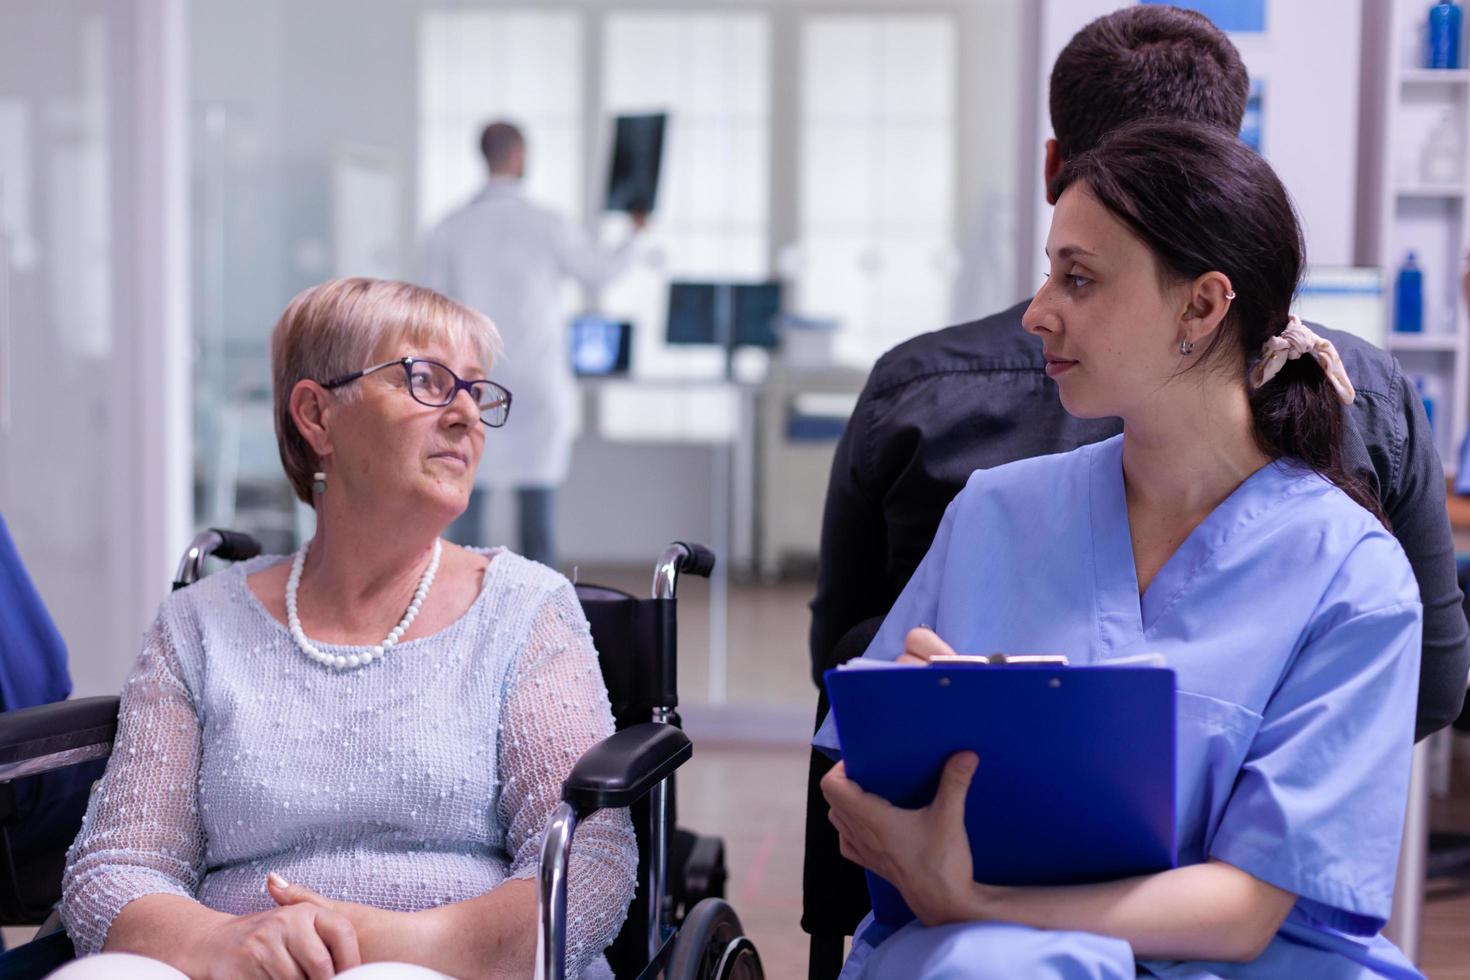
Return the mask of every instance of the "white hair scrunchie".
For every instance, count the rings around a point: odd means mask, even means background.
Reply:
[[[1339,355],[1332,343],[1304,326],[1297,315],[1291,314],[1287,326],[1280,334],[1268,338],[1262,348],[1261,357],[1251,374],[1252,388],[1260,388],[1277,375],[1287,361],[1309,354],[1315,359],[1343,405],[1352,404],[1356,394]]]

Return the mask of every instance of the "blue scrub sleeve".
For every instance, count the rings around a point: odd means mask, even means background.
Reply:
[[[963,491],[947,508],[932,544],[882,623],[878,631],[863,654],[863,658],[894,661],[902,654],[907,632],[920,625],[927,625],[944,635],[937,620],[940,592],[949,557],[949,548],[957,510],[962,507],[967,492]],[[842,757],[833,713],[830,709],[812,740],[812,746],[834,760]]]
[[[21,560],[4,521],[0,516],[0,711],[8,711],[66,700],[72,689],[65,644]]]
[[[1361,614],[1343,604],[1320,608],[1326,628],[1310,634],[1267,706],[1209,850],[1211,855],[1298,896],[1298,909],[1318,922],[1351,935],[1370,936],[1380,931],[1390,912],[1410,773],[1422,614],[1418,602],[1407,601]]]

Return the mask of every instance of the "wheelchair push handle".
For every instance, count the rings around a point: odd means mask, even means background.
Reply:
[[[683,572],[708,578],[716,564],[716,556],[712,550],[701,544],[675,541],[664,550],[654,570],[652,596],[656,599],[675,599],[679,572]]]
[[[227,561],[241,561],[255,557],[261,553],[261,545],[249,534],[218,528],[209,528],[195,535],[178,567],[173,585],[175,591],[192,583],[201,577],[204,559],[213,554]]]
[[[680,565],[680,571],[686,573],[707,578],[711,575],[716,563],[716,557],[713,551],[702,544],[694,543],[676,542],[687,550],[687,555]]]
[[[250,559],[258,556],[262,550],[260,543],[249,534],[223,529],[210,529],[220,536],[222,543],[214,550],[217,556],[226,561],[236,562]]]

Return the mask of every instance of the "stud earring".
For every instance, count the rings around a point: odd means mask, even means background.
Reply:
[[[326,474],[322,471],[316,471],[313,475],[312,489],[314,494],[318,495],[325,494],[327,487],[327,481]]]
[[[1184,339],[1180,341],[1178,349],[1181,356],[1188,356],[1192,354],[1194,347],[1194,343],[1188,339]]]

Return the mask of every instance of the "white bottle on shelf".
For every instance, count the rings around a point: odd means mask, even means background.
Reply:
[[[1429,133],[1423,145],[1421,155],[1421,181],[1428,187],[1447,187],[1460,185],[1463,178],[1463,141],[1461,129],[1453,109],[1445,109],[1437,125]]]

